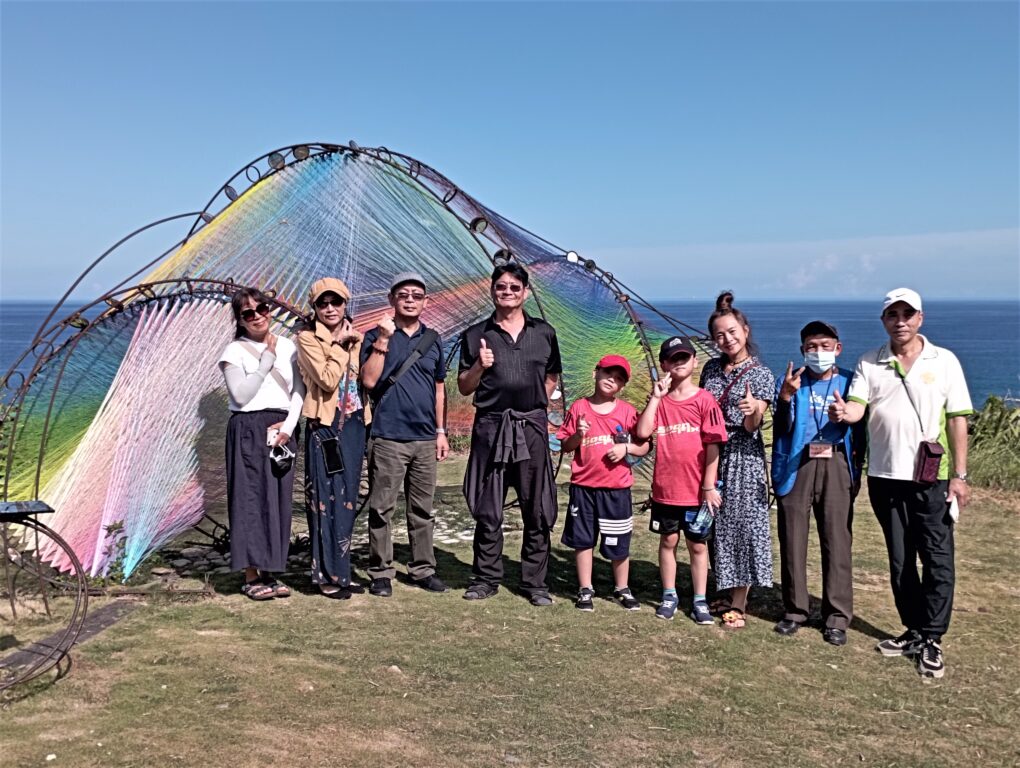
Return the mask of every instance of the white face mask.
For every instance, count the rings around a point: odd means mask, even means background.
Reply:
[[[836,363],[836,353],[832,351],[821,350],[816,352],[809,352],[804,354],[804,364],[816,374],[823,374],[832,368]]]

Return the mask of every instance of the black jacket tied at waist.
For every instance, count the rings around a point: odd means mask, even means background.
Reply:
[[[501,519],[508,485],[519,486],[523,483],[528,486],[523,496],[531,500],[530,509],[522,509],[522,515],[533,515],[535,520],[550,528],[554,525],[557,515],[554,482],[549,452],[546,410],[541,408],[523,412],[512,410],[490,412],[476,416],[472,432],[472,446],[463,486],[464,495],[474,518],[498,513]]]

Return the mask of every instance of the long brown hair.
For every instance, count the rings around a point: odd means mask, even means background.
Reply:
[[[746,348],[750,356],[757,357],[759,353],[759,349],[752,337],[752,327],[745,314],[733,305],[734,295],[729,291],[723,291],[716,299],[715,311],[711,314],[708,320],[708,330],[710,336],[714,336],[714,321],[731,314],[740,324],[746,328]],[[731,362],[726,354],[721,352],[721,357],[725,363]]]

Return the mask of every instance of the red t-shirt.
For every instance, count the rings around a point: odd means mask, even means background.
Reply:
[[[614,464],[609,461],[606,455],[612,446],[619,427],[633,439],[633,431],[639,417],[634,407],[625,401],[617,400],[614,409],[609,414],[600,414],[594,411],[588,399],[584,398],[572,403],[561,426],[555,436],[564,441],[576,432],[578,419],[583,415],[590,427],[579,448],[575,451],[571,466],[571,483],[585,487],[619,489],[632,487],[633,478],[630,466],[624,461]]]
[[[680,506],[696,506],[700,504],[700,493],[704,472],[705,444],[726,442],[727,434],[721,411],[714,397],[704,389],[698,389],[694,395],[683,401],[674,400],[668,395],[660,400],[655,414],[654,433],[656,440],[656,455],[652,486],[652,500],[665,504]]]

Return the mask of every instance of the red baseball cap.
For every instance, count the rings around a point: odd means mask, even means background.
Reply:
[[[598,361],[596,368],[605,369],[613,367],[621,368],[625,373],[628,381],[631,376],[631,370],[629,362],[625,357],[618,355],[606,355]]]

